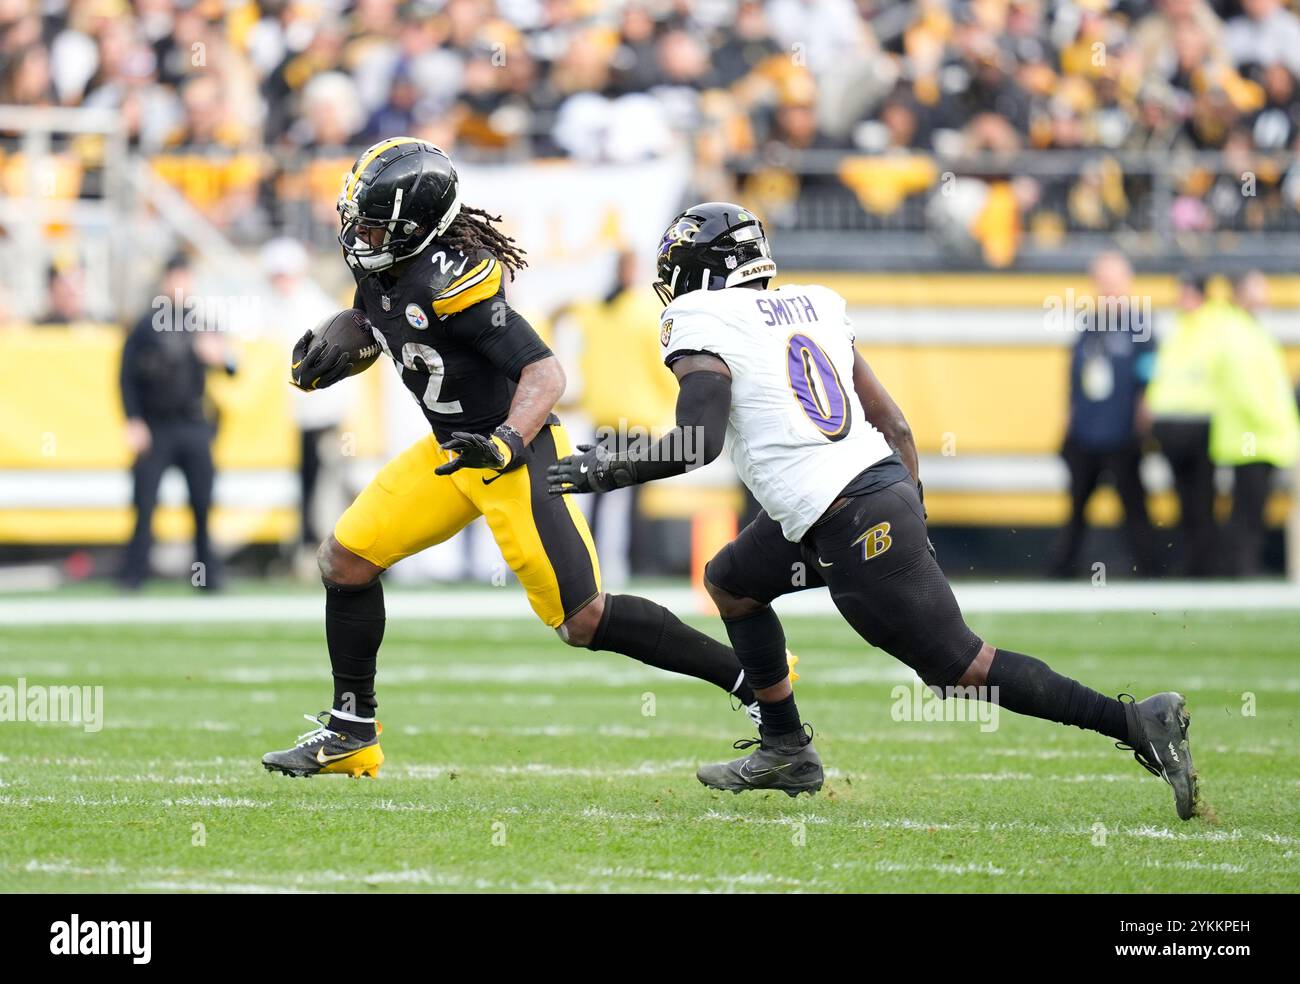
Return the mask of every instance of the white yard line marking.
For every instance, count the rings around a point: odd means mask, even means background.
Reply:
[[[997,584],[957,582],[953,589],[963,610],[972,613],[1148,611],[1169,614],[1217,610],[1272,611],[1300,609],[1300,587],[1282,582],[1240,583],[1173,582],[1114,584],[1099,589],[1089,583],[1061,584],[1036,582]],[[20,598],[0,601],[0,624],[17,625],[136,624],[288,622],[317,622],[322,618],[319,596],[294,594],[290,595],[234,595],[211,597]],[[420,591],[391,590],[385,600],[389,619],[443,619],[450,611],[460,618],[535,619],[521,590],[466,590],[435,587]],[[835,610],[826,591],[812,590],[781,598],[776,606],[783,615],[833,615]],[[679,613],[702,613],[695,593],[689,587],[640,586],[641,594]]]
[[[189,880],[184,881],[168,880],[134,882],[130,887],[136,890],[156,892],[181,892],[233,894],[323,894],[313,890],[289,886],[283,886],[252,882],[232,883]]]
[[[1212,863],[1193,861],[1163,861],[1149,860],[1142,863],[1143,867],[1150,868],[1216,872],[1230,874],[1241,874],[1248,873],[1251,869],[1246,866],[1228,863]]]
[[[586,868],[587,873],[596,877],[628,880],[665,882],[677,884],[705,885],[718,884],[730,887],[750,888],[766,886],[776,886],[790,888],[815,888],[826,884],[816,880],[806,880],[760,872],[731,875],[718,875],[684,872],[667,869],[653,869],[621,866],[601,866]]]
[[[281,805],[273,802],[262,802],[240,797],[201,797],[159,798],[119,796],[113,795],[106,798],[80,795],[58,796],[46,794],[20,796],[0,795],[0,805],[22,807],[37,805],[65,805],[83,807],[159,807],[188,806],[209,807],[221,809],[265,808]]]
[[[670,774],[697,767],[695,760],[675,760],[662,762],[646,761],[635,767],[606,768],[554,766],[543,763],[511,764],[431,765],[399,765],[381,770],[385,776],[412,779],[435,779],[451,773],[466,777],[484,773],[500,776],[523,776],[549,778],[586,778],[607,779]]]
[[[996,867],[992,862],[959,864],[955,863],[930,863],[900,862],[883,859],[872,862],[836,862],[830,866],[835,869],[862,868],[880,873],[910,873],[925,872],[949,875],[978,875],[999,876],[1007,874],[1006,869]]]
[[[1094,774],[1079,774],[1068,776],[1045,774],[999,772],[994,773],[942,774],[929,774],[923,777],[926,781],[949,782],[1053,782],[1076,784],[1084,784],[1094,782],[1121,783],[1146,781],[1144,775]]]
[[[1028,833],[1085,838],[1093,835],[1092,827],[1042,824],[1025,821],[938,821],[903,817],[845,820],[809,813],[775,818],[722,812],[712,808],[696,816],[612,811],[599,807],[587,807],[577,813],[561,810],[491,806],[475,807],[468,804],[430,804],[426,802],[405,802],[391,798],[348,804],[352,807],[390,812],[513,814],[548,815],[609,822],[644,823],[714,822],[782,826],[804,823],[843,828],[905,832]],[[0,806],[58,805],[166,808],[175,806],[206,807],[220,809],[261,809],[285,805],[277,801],[260,801],[242,797],[106,797],[38,795],[18,796],[0,794]],[[1128,827],[1117,824],[1108,832],[1111,837],[1131,837],[1148,840],[1215,844],[1254,841],[1289,849],[1300,846],[1300,837],[1271,831],[1247,830],[1185,831],[1147,825]],[[477,767],[497,775],[537,775],[560,778],[603,778],[656,775],[681,769],[679,763],[644,763],[641,767],[617,770],[600,770],[538,766],[515,766]],[[405,767],[410,779],[434,779],[450,774],[471,775],[476,767],[427,765]],[[338,808],[337,802],[294,803],[295,810],[332,812]]]

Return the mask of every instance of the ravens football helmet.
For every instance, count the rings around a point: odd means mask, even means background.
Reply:
[[[363,152],[346,176],[336,205],[343,224],[338,238],[350,267],[368,274],[384,270],[421,252],[435,238],[443,234],[460,211],[458,176],[447,154],[433,144],[411,137],[398,137],[379,142]]]
[[[656,292],[665,305],[686,293],[700,289],[721,289],[756,280],[773,278],[777,271],[762,224],[752,213],[735,204],[722,202],[707,202],[690,207],[676,217],[665,232],[660,244],[657,257],[657,271],[660,279],[653,284]]]

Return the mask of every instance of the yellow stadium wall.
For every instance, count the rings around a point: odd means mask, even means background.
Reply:
[[[1043,343],[892,342],[864,345],[863,352],[908,415],[922,454],[1054,456],[1065,428],[1067,349],[1061,338],[1044,337]],[[59,471],[110,472],[128,468],[117,378],[123,332],[114,327],[83,326],[64,328],[0,328],[0,472],[5,483],[22,483],[26,475]],[[241,367],[238,376],[210,375],[210,392],[221,413],[215,452],[219,471],[287,471],[297,467],[297,442],[290,415],[282,347],[272,341],[235,341]],[[959,310],[993,307],[1042,310],[1043,297],[1085,287],[1082,278],[960,275],[891,276],[799,273],[785,279],[828,283],[857,307],[946,307],[959,319]],[[114,543],[128,537],[132,517],[129,507],[55,508],[28,503],[17,509],[0,505],[0,543]],[[1064,521],[1067,505],[1063,492],[986,492],[930,489],[926,500],[936,524],[1054,525]],[[295,535],[296,510],[251,504],[220,507],[214,513],[215,535],[226,542],[279,541]],[[359,458],[381,460],[386,446],[379,373],[370,372],[358,379],[364,394],[348,424]],[[695,493],[650,488],[642,504],[652,516],[690,515],[700,504]],[[189,536],[189,521],[184,509],[161,508],[155,525],[163,539]],[[1139,278],[1133,292],[1151,296],[1157,312],[1173,298],[1174,281],[1168,277]],[[1272,301],[1279,308],[1300,307],[1300,276],[1273,279]],[[1104,489],[1089,506],[1096,523],[1116,524],[1121,514],[1114,494]],[[1169,494],[1152,496],[1154,517],[1169,523],[1177,514]],[[1280,494],[1269,504],[1270,521],[1280,523],[1288,504]],[[1300,345],[1291,345],[1286,352],[1293,377],[1300,376]],[[705,498],[734,503],[735,496],[702,489]]]
[[[113,325],[0,329],[0,470],[6,483],[22,483],[25,472],[126,470],[129,466],[118,382],[123,332]],[[298,443],[292,422],[282,346],[269,340],[235,340],[240,370],[233,378],[219,372],[209,373],[209,391],[221,423],[213,449],[218,471],[297,469]],[[16,508],[0,507],[0,543],[118,543],[129,537],[133,516],[130,507],[46,508],[31,504]],[[213,516],[214,536],[225,542],[281,542],[297,534],[297,509],[250,505],[216,507]],[[384,449],[378,373],[368,373],[358,381],[367,392],[348,425],[358,457],[381,457]],[[155,529],[160,540],[183,539],[192,536],[192,523],[186,509],[163,506],[156,512]]]

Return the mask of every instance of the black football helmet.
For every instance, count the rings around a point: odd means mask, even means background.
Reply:
[[[411,137],[398,137],[378,142],[363,153],[347,174],[336,205],[343,224],[338,238],[350,267],[368,274],[384,270],[421,252],[435,238],[445,232],[460,210],[458,176],[447,154],[433,144]],[[361,230],[384,229],[383,239],[375,245],[358,235]]]
[[[664,234],[657,254],[657,271],[660,279],[653,285],[661,301],[666,305],[676,298],[698,289],[721,289],[756,280],[773,278],[777,271],[762,224],[752,213],[735,204],[722,202],[707,202],[690,207],[675,218]]]

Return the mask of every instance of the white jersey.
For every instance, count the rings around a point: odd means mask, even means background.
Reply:
[[[668,364],[684,354],[703,351],[720,357],[732,372],[731,405],[727,435],[731,457],[739,476],[790,541],[797,543],[857,474],[893,453],[882,435],[867,422],[852,385],[855,335],[846,315],[846,302],[835,292],[819,285],[786,285],[770,291],[739,287],[717,290],[697,290],[676,299],[665,308],[660,321],[663,359]]]

